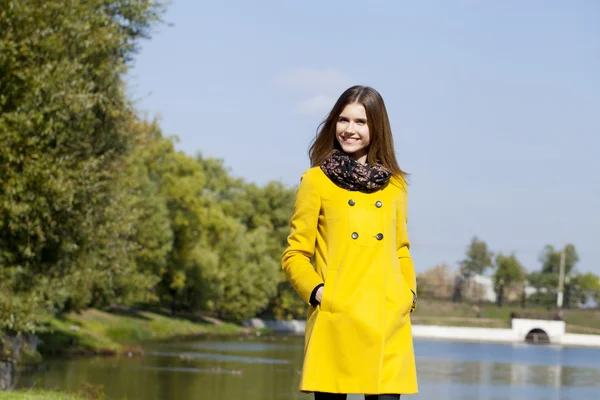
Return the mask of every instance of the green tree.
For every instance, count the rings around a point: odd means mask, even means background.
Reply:
[[[201,284],[200,274],[204,264],[213,264],[218,260],[210,245],[220,241],[219,235],[210,227],[214,225],[213,215],[221,215],[220,210],[207,204],[204,194],[206,179],[201,167],[195,159],[181,152],[175,151],[172,139],[163,138],[159,128],[155,125],[153,134],[148,140],[146,149],[143,153],[144,161],[149,177],[155,184],[159,193],[165,200],[172,233],[172,243],[167,256],[167,260],[161,275],[161,281],[157,289],[157,293],[163,304],[168,304],[173,312],[183,308],[196,309],[200,304],[189,304],[190,294],[185,292]]]
[[[488,248],[486,241],[479,240],[477,236],[472,238],[471,242],[466,251],[466,258],[461,263],[464,271],[467,275],[472,274],[477,274],[481,275],[485,273],[487,269],[493,267],[493,261],[492,263],[493,253]]]
[[[150,175],[150,171],[146,164],[149,152],[164,140],[156,122],[151,123],[140,121],[132,121],[131,131],[135,133],[134,140],[134,151],[129,155],[121,185],[126,191],[128,198],[127,210],[132,220],[132,231],[126,239],[131,243],[131,252],[138,273],[145,277],[147,281],[143,293],[128,290],[127,286],[121,285],[121,290],[132,300],[147,302],[154,302],[159,300],[156,291],[156,285],[168,269],[167,265],[173,246],[173,232],[166,198],[160,193],[159,187]]]
[[[229,230],[224,232],[225,237],[217,247],[219,258],[218,266],[214,271],[212,276],[204,277],[213,284],[212,288],[211,309],[219,316],[227,319],[240,321],[254,316],[265,308],[271,298],[275,296],[278,276],[278,263],[270,257],[265,256],[268,244],[268,233],[266,227],[260,227],[249,232],[246,227],[236,222],[231,224]]]
[[[575,275],[565,283],[565,301],[568,307],[575,306],[581,301],[587,301],[588,296],[592,296],[597,302],[600,298],[600,279],[595,273],[587,272],[589,273]]]
[[[551,245],[546,245],[539,257],[539,260],[542,265],[542,273],[546,274],[550,274],[558,278],[559,270],[560,272],[561,249],[556,249]],[[567,244],[565,247],[565,267],[564,272],[566,276],[573,272],[576,264],[579,260],[579,257],[573,244]]]
[[[122,239],[132,236],[134,217],[126,211],[131,199],[118,181],[131,148],[129,125],[134,113],[124,94],[123,76],[141,38],[145,37],[162,12],[162,6],[154,1],[100,0],[55,2],[38,0],[11,1],[0,9],[0,137],[0,290],[0,329],[6,332],[36,331],[49,316],[68,308],[79,309],[98,299],[118,295],[120,285],[143,287],[149,283],[146,277],[138,275],[132,255],[130,241]]]
[[[278,301],[281,291],[288,284],[280,269],[281,256],[289,231],[289,225],[295,193],[278,182],[271,182],[263,187],[232,177],[224,166],[222,161],[203,157],[199,154],[197,158],[203,169],[207,178],[205,197],[211,201],[219,204],[226,216],[235,220],[244,227],[245,234],[235,234],[239,239],[245,236],[244,245],[236,246],[240,249],[228,249],[223,259],[229,260],[231,254],[236,254],[250,243],[257,243],[253,246],[261,250],[252,257],[252,261],[248,266],[243,262],[249,251],[244,251],[236,256],[238,261],[233,270],[259,269],[262,276],[259,283],[258,277],[248,278],[241,284],[253,282],[261,290],[247,291],[244,293],[255,293],[255,301],[249,301],[248,305],[253,305],[254,313],[264,311],[268,303],[269,312],[277,317],[297,316],[294,312],[290,313],[289,310],[273,312],[273,307],[284,304],[291,309],[306,311],[306,305],[300,300],[288,295],[286,303]],[[222,315],[234,315],[229,308],[226,312],[221,301],[211,305]],[[221,288],[225,285],[231,286],[224,280],[215,286]],[[228,304],[237,304],[236,300],[229,298]],[[236,227],[232,232],[240,232]],[[217,293],[223,293],[218,288]]]
[[[595,294],[597,297],[600,293],[600,279],[595,273],[587,272],[589,273],[582,274],[577,276],[577,283],[580,289],[584,291],[588,291]]]
[[[540,271],[535,271],[529,274],[528,279],[532,286],[534,286],[539,291],[529,299],[531,302],[548,306],[552,306],[556,304],[556,299],[559,282],[559,276],[561,256],[561,249],[558,249],[551,245],[546,245],[540,254],[539,260],[542,265]],[[572,243],[565,246],[565,270],[564,268],[565,277],[569,276],[574,277],[577,275],[576,268],[576,263],[580,260],[575,247]]]
[[[496,267],[494,277],[494,281],[496,289],[497,299],[497,303],[501,308],[503,304],[505,291],[516,284],[521,284],[526,274],[523,267],[514,254],[506,255],[500,253],[496,255],[495,261]]]

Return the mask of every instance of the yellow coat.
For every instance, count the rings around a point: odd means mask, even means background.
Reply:
[[[413,394],[418,392],[410,319],[410,313],[413,300],[411,290],[416,293],[416,279],[409,247],[406,224],[407,192],[404,184],[390,183],[378,191],[370,194],[342,189],[334,184],[318,166],[304,172],[298,189],[287,247],[282,256],[282,267],[291,283],[305,302],[309,303],[311,293],[317,285],[324,283],[322,302],[316,308],[310,307],[306,326],[304,362],[300,386],[302,392],[319,392],[369,394]],[[309,261],[315,255],[316,269]]]

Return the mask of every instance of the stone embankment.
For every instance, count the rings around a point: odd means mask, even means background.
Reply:
[[[578,334],[565,333],[566,325],[564,321],[557,321],[515,318],[511,320],[511,328],[507,329],[472,327],[457,327],[426,325],[413,325],[412,329],[414,338],[462,341],[513,343],[529,342],[534,343],[547,343],[556,345],[600,347],[600,335]],[[304,334],[305,321],[299,320],[280,321],[270,320],[263,320],[255,318],[245,322],[246,326],[254,328],[267,328],[276,333],[297,334]]]

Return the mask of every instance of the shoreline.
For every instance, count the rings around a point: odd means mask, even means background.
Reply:
[[[227,323],[210,318],[168,314],[159,310],[109,310],[89,309],[77,314],[73,313],[52,320],[49,332],[41,333],[38,338],[35,351],[44,357],[111,356],[136,356],[143,355],[143,344],[149,341],[172,340],[226,336],[240,336],[268,334],[281,334],[304,335],[306,320],[280,320],[253,318],[240,324]],[[452,341],[496,343],[527,343],[526,338],[533,330],[548,334],[551,345],[600,348],[600,334],[567,333],[565,321],[513,319],[495,327],[485,327],[474,325],[464,325],[465,321],[450,321],[437,317],[434,323],[418,323],[412,325],[413,338]]]
[[[565,321],[554,321],[519,319],[513,319],[511,322],[512,328],[493,328],[462,326],[425,325],[420,324],[412,325],[413,338],[461,342],[509,344],[522,344],[535,343],[556,346],[571,347],[600,348],[600,335],[571,333],[565,333]],[[303,335],[306,321],[300,320],[279,321],[254,318],[245,322],[245,326],[256,328],[266,328],[275,333],[284,334]],[[545,339],[538,341],[541,336]]]
[[[134,356],[143,355],[142,343],[157,340],[177,340],[183,338],[221,336],[238,336],[253,335],[267,331],[267,329],[258,329],[201,317],[195,318],[185,315],[172,315],[155,310],[129,310],[125,312],[117,312],[110,310],[89,309],[77,314],[72,313],[59,318],[54,318],[49,325],[49,331],[41,333],[37,336],[35,351],[39,352],[42,357],[117,356]]]
[[[515,344],[536,344],[533,340],[528,340],[515,335],[513,329],[489,328],[465,327],[454,327],[430,325],[413,325],[413,338],[420,339],[428,339],[446,341],[452,341],[478,343]],[[541,341],[537,344],[562,347],[600,348],[600,335],[594,335],[565,333],[557,340]]]

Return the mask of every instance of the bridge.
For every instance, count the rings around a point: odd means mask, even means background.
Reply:
[[[516,318],[511,320],[512,330],[514,334],[515,340],[536,343],[560,343],[566,332],[566,325],[564,321],[525,319]]]
[[[511,322],[511,328],[506,329],[468,327],[457,327],[413,325],[413,334],[414,338],[423,338],[457,340],[484,342],[500,342],[519,343],[526,342],[531,343],[573,346],[583,346],[600,347],[600,335],[574,334],[566,333],[566,325],[565,321],[513,318]]]

